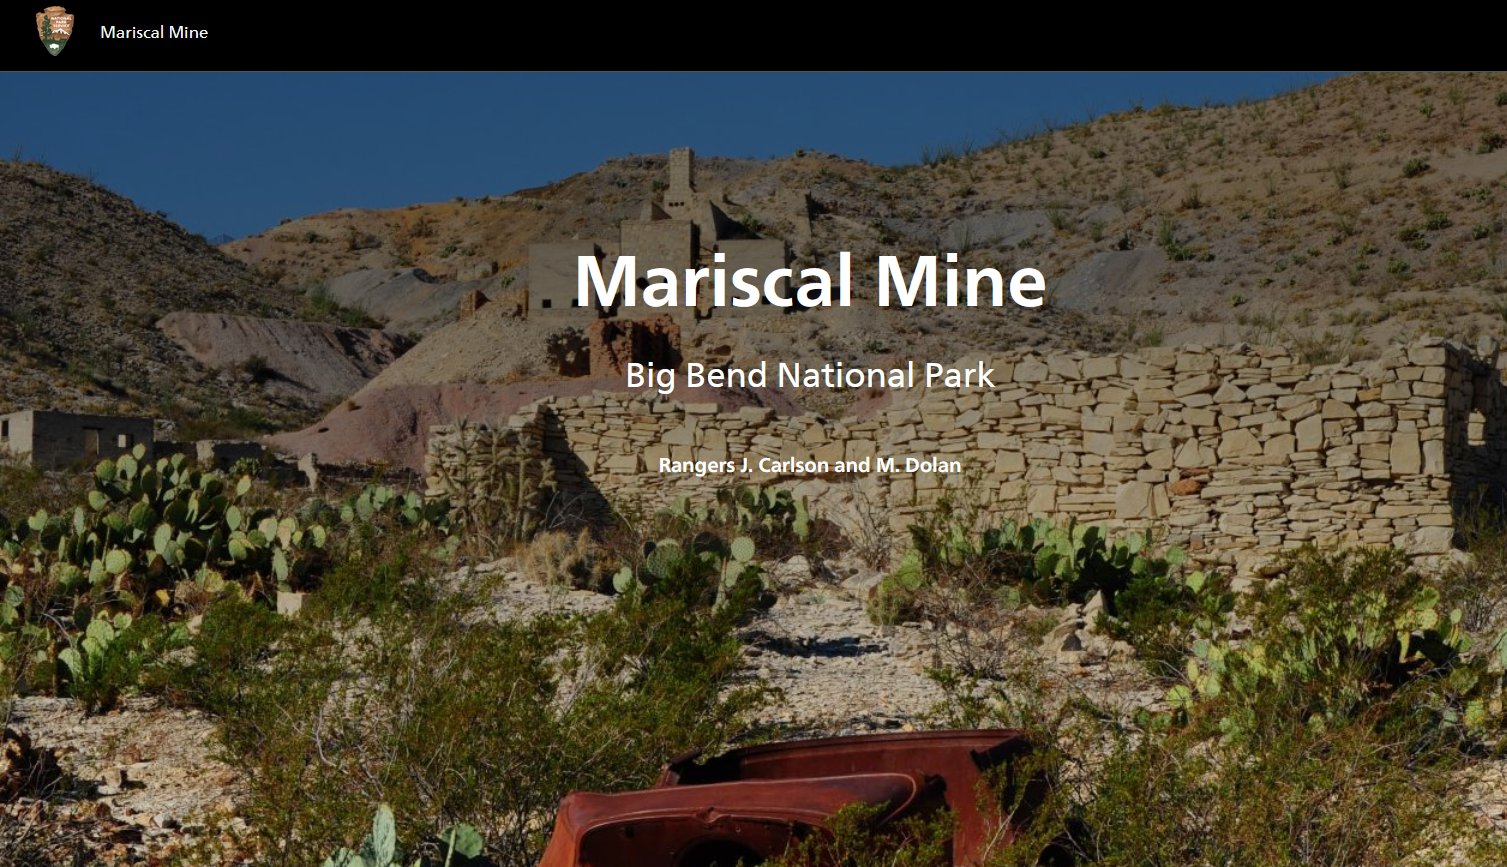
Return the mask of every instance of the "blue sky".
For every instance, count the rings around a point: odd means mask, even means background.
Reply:
[[[1336,72],[1196,73],[520,73],[499,74],[245,73],[53,73],[0,73],[0,158],[41,159],[59,169],[84,175],[206,236],[251,234],[287,218],[343,207],[385,208],[463,196],[496,195],[557,180],[619,155],[663,152],[686,144],[704,155],[764,158],[803,149],[828,151],[881,164],[916,163],[922,147],[970,140],[983,146],[1005,131],[1080,121],[1091,115],[1160,103],[1195,104],[1259,98],[1332,78]],[[45,117],[36,113],[35,95],[46,91],[60,99]]]

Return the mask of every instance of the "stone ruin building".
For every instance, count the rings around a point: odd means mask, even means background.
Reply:
[[[620,256],[633,255],[636,259],[640,291],[647,282],[643,276],[651,268],[667,268],[682,274],[687,268],[712,267],[714,253],[723,253],[726,261],[717,265],[730,274],[741,268],[755,268],[761,275],[790,266],[790,252],[784,240],[760,238],[726,214],[722,191],[701,192],[696,188],[693,150],[680,147],[669,154],[669,177],[662,203],[644,201],[639,218],[621,222],[617,240],[580,240],[530,244],[527,315],[587,321],[604,316],[639,318],[667,313],[686,320],[710,314],[710,308],[654,308],[643,304],[641,294],[635,307],[620,303],[612,310],[580,309],[578,291],[578,256],[595,256],[605,277],[611,275]],[[747,308],[719,307],[717,315],[735,311],[739,315],[777,315],[788,309],[766,302]],[[790,297],[787,280],[779,288],[781,297]]]
[[[22,457],[34,465],[46,469],[55,469],[78,463],[118,457],[131,451],[138,444],[145,445],[149,453],[154,449],[153,420],[145,417],[99,415],[40,410],[24,410],[0,416],[0,449]]]
[[[157,439],[154,420],[150,417],[94,414],[28,409],[0,415],[0,451],[40,469],[55,470],[82,466],[91,467],[100,460],[120,458],[142,445],[149,460],[184,453],[200,466],[228,469],[240,460],[262,461],[267,451],[262,444],[251,440],[204,440],[177,442]]]
[[[466,477],[468,461],[484,459],[488,437],[525,438],[553,463],[562,499],[604,513],[613,507],[659,510],[681,496],[708,502],[720,487],[749,482],[790,487],[839,525],[879,516],[898,545],[918,512],[974,476],[996,515],[1102,523],[1114,530],[1153,528],[1161,540],[1186,546],[1197,559],[1251,573],[1277,552],[1311,542],[1330,545],[1396,545],[1423,559],[1447,555],[1456,544],[1460,518],[1483,503],[1501,505],[1507,497],[1507,356],[1489,341],[1478,352],[1437,338],[1387,349],[1377,361],[1315,367],[1282,347],[1163,347],[1123,355],[1017,352],[988,356],[996,388],[918,388],[894,392],[888,408],[865,418],[832,420],[813,414],[785,418],[759,406],[723,411],[716,405],[668,401],[655,394],[551,397],[525,407],[498,429],[434,427],[426,463],[432,491],[443,477]],[[746,456],[751,472],[704,474],[661,471],[660,461],[741,461]],[[760,460],[821,462],[826,471],[792,473],[760,471]],[[906,460],[959,462],[965,472],[906,471]]]

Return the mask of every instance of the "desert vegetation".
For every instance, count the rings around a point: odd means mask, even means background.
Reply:
[[[133,695],[212,716],[220,755],[245,782],[244,833],[228,851],[207,838],[175,851],[176,863],[361,864],[536,863],[557,801],[570,790],[619,791],[648,785],[663,762],[688,749],[718,750],[800,730],[766,721],[783,698],[750,669],[744,647],[768,607],[812,587],[782,584],[772,563],[836,556],[854,543],[788,491],[742,487],[706,503],[677,502],[660,513],[567,532],[546,513],[523,534],[504,508],[489,526],[458,521],[447,503],[376,485],[325,500],[262,480],[130,455],[77,477],[7,468],[0,643],[7,695],[69,695],[98,715]],[[1030,767],[1051,785],[1019,843],[988,852],[987,864],[1397,864],[1420,858],[1463,864],[1497,864],[1507,843],[1469,794],[1497,768],[1503,717],[1503,521],[1484,509],[1468,533],[1475,556],[1427,575],[1394,550],[1298,550],[1282,561],[1279,577],[1243,593],[1148,532],[1113,536],[1094,526],[989,519],[963,486],[918,519],[869,599],[869,615],[881,623],[924,622],[942,700],[927,713],[929,726],[1020,726],[1040,744]],[[1130,646],[1155,699],[1126,708],[1102,696],[1044,692],[1039,641],[1043,612],[1077,604],[1098,632]],[[948,817],[879,828],[857,807],[786,855],[782,864],[943,864]],[[466,567],[500,555],[529,563],[528,579],[603,598],[593,611],[506,616],[491,602],[501,576]],[[275,613],[277,598],[297,593],[303,604],[295,617]],[[56,785],[41,803],[79,797],[79,790]]]

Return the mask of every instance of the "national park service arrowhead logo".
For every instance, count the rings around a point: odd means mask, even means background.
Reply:
[[[51,55],[56,56],[65,48],[74,26],[75,16],[67,13],[65,8],[60,6],[51,6],[36,15],[37,29],[44,46]]]

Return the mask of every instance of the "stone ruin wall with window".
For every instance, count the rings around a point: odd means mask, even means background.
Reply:
[[[1501,501],[1507,444],[1507,409],[1500,370],[1507,362],[1491,345],[1485,354],[1429,338],[1362,363],[1315,367],[1276,347],[1160,348],[1119,355],[1013,352],[991,357],[995,389],[919,389],[896,392],[890,408],[866,420],[829,420],[813,415],[782,417],[759,407],[720,412],[715,405],[604,395],[547,399],[527,407],[505,425],[529,433],[555,464],[560,506],[579,515],[661,508],[679,496],[708,501],[719,487],[747,481],[786,486],[809,496],[830,518],[854,528],[880,520],[900,544],[907,524],[948,488],[966,485],[966,476],[903,472],[905,457],[959,459],[1000,516],[1041,516],[1107,524],[1111,529],[1154,528],[1204,561],[1252,568],[1274,552],[1308,543],[1395,545],[1430,558],[1450,551],[1459,515],[1477,503]],[[755,466],[759,457],[828,460],[893,457],[898,472],[811,476],[661,474],[658,460],[740,460],[745,453]],[[472,454],[452,426],[432,430],[428,460],[431,479],[442,466],[454,473]],[[468,437],[492,435],[473,428]]]

